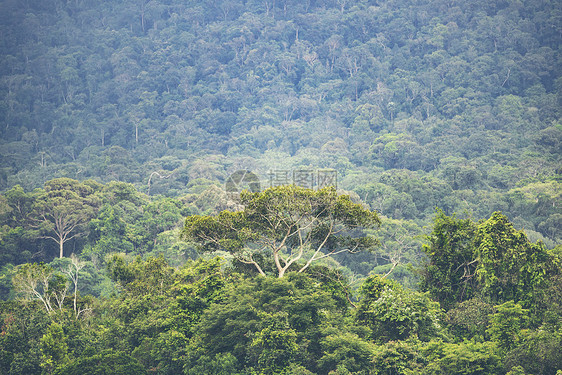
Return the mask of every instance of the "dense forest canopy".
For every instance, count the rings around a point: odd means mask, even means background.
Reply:
[[[562,8],[557,0],[462,1],[458,0],[0,0],[0,373],[14,374],[406,374],[559,374],[562,367],[562,185]],[[321,189],[320,173],[330,173],[335,188]],[[275,186],[298,179],[296,172],[304,172],[306,186]],[[249,187],[251,191],[232,195],[231,188]]]
[[[189,183],[202,178],[222,184],[234,170],[250,169],[266,180],[266,172],[273,169],[332,168],[338,171],[339,187],[358,193],[367,204],[387,216],[428,225],[437,205],[448,213],[467,210],[481,219],[500,209],[536,239],[544,238],[551,247],[561,238],[560,195],[561,108],[562,96],[560,44],[562,37],[562,14],[558,1],[268,1],[57,1],[5,1],[1,2],[0,80],[1,188],[5,190],[18,184],[28,191],[55,177],[131,182],[144,193],[178,196],[189,192]]]

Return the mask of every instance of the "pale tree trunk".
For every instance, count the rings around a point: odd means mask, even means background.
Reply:
[[[261,268],[257,262],[250,258],[250,260],[246,260],[242,258],[235,255],[235,258],[242,263],[246,264],[250,264],[255,266],[260,275],[265,277],[266,275],[262,268]]]
[[[79,313],[77,309],[77,299],[78,285],[79,271],[85,267],[85,263],[80,261],[75,255],[76,254],[71,254],[70,258],[72,263],[69,267],[65,272],[69,277],[74,285],[74,298],[73,305],[76,318],[77,318]]]
[[[278,277],[281,278],[283,277],[285,271],[281,265],[280,263],[279,254],[277,250],[275,253],[274,251],[274,261],[278,270]]]

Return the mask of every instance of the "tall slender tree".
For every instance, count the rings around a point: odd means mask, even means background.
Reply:
[[[91,187],[68,178],[60,178],[48,181],[45,185],[45,192],[42,196],[38,197],[34,205],[35,219],[35,225],[40,231],[40,237],[53,240],[59,245],[59,258],[64,257],[64,244],[74,238],[84,235],[87,227],[85,225],[95,212],[99,202]]]

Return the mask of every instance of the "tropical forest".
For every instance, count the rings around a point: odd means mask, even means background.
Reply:
[[[553,0],[0,0],[0,375],[317,375],[562,375],[562,2]]]

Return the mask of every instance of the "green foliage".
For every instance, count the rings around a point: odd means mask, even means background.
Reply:
[[[371,373],[378,375],[408,375],[420,373],[423,368],[426,361],[424,357],[420,353],[417,345],[409,341],[392,341],[379,347],[375,352],[372,362],[372,368]]]
[[[199,323],[205,311],[213,303],[218,303],[222,301],[224,297],[223,289],[226,287],[226,282],[221,271],[221,261],[218,257],[210,261],[206,261],[188,262],[185,266],[181,268],[177,274],[176,279],[169,292],[174,298],[173,302],[167,308],[168,314],[167,323],[173,330],[173,340],[178,340],[181,336],[185,341],[194,334],[194,326]],[[167,337],[165,343],[168,344]]]
[[[525,307],[530,307],[537,298],[537,293],[545,284],[547,275],[552,272],[554,267],[552,257],[541,243],[533,244],[529,242],[524,232],[515,230],[512,225],[505,216],[499,213],[494,213],[490,219],[480,225],[476,234],[474,246],[475,254],[480,261],[476,272],[484,295],[489,296],[493,302],[513,300],[517,302],[521,301]]]
[[[0,335],[0,372],[8,374],[41,374],[42,370],[40,366],[42,354],[40,348],[40,341],[51,323],[51,319],[43,308],[28,304],[23,304],[12,301],[2,301],[0,304],[0,322],[1,326]]]
[[[531,313],[539,320],[545,308],[540,302],[549,279],[560,272],[558,257],[546,249],[542,243],[531,243],[523,231],[516,231],[505,215],[496,212],[486,221],[476,224],[469,219],[459,220],[454,217],[448,217],[440,212],[436,218],[433,232],[428,238],[430,244],[423,247],[429,258],[422,268],[421,288],[426,290],[446,308],[451,308],[455,302],[461,302],[477,296],[486,302],[499,303],[511,300],[531,309]]]
[[[66,337],[64,333],[63,328],[59,323],[51,323],[46,332],[40,340],[40,346],[42,355],[41,358],[41,365],[44,374],[51,374],[55,373],[55,370],[64,366],[69,361],[68,354],[68,346],[66,342]]]
[[[431,347],[431,345],[427,348],[428,352],[425,353],[430,361],[422,373],[425,374],[473,374],[504,374],[501,358],[494,343],[490,342],[477,343],[477,342],[466,341],[458,344],[442,344],[436,347]]]
[[[367,374],[370,366],[370,362],[375,352],[375,345],[363,340],[356,334],[349,332],[335,332],[326,336],[321,340],[320,344],[324,354],[318,361],[318,368],[320,373],[339,373]],[[336,369],[335,372],[331,369]]]
[[[427,294],[406,290],[394,281],[375,275],[368,278],[360,288],[361,298],[354,313],[349,314],[349,287],[343,277],[333,270],[315,266],[302,273],[289,273],[283,278],[251,277],[225,273],[222,259],[190,261],[180,268],[172,268],[161,258],[131,258],[117,254],[107,259],[108,271],[120,287],[120,294],[78,303],[86,312],[74,316],[70,305],[50,314],[39,305],[4,302],[1,306],[0,365],[3,372],[35,374],[117,373],[206,374],[329,374],[435,374],[450,373],[473,374],[502,374],[509,370],[546,374],[559,365],[560,337],[555,315],[544,314],[548,319],[540,329],[529,330],[529,312],[511,301],[495,307],[496,312],[486,317],[492,307],[478,298],[466,301],[449,310],[446,320],[437,302],[430,301]],[[35,264],[21,267],[40,275],[53,273],[48,266]],[[458,342],[450,343],[442,322],[447,322]],[[52,263],[53,267],[63,266],[72,260],[63,259]],[[55,281],[47,282],[48,290],[57,290]],[[490,327],[485,335],[482,331],[488,322]],[[554,277],[551,286],[556,290]]]
[[[155,373],[163,374],[312,373],[555,373],[560,366],[561,289],[559,248],[561,233],[560,197],[561,149],[560,7],[557,1],[327,1],[119,1],[3,1],[0,5],[0,291],[2,298],[25,297],[0,304],[0,374]],[[249,169],[265,178],[267,171],[336,168],[339,185],[350,198],[329,193],[243,195],[245,210],[219,187],[233,170]],[[404,263],[420,263],[418,238],[438,207],[438,213],[424,249],[427,260],[421,271],[421,287],[447,311],[446,322],[455,343],[430,341],[447,336],[433,325],[438,309],[427,297],[376,277],[368,277],[356,303],[351,291],[367,274],[384,273],[410,287],[417,281]],[[226,260],[185,261],[187,257],[199,257],[194,244],[177,240],[181,218],[193,215],[200,234],[222,233],[206,250],[223,249]],[[377,252],[352,255],[338,250],[371,248],[373,241],[357,229],[377,222],[388,220],[377,233],[382,243]],[[283,237],[303,215],[313,213],[319,225],[301,232],[304,245],[298,235]],[[80,288],[69,283],[68,265],[70,253],[81,256]],[[263,224],[288,213],[279,232]],[[283,280],[253,280],[258,273],[284,275]],[[332,270],[320,258],[333,250]],[[388,341],[375,349],[366,338]],[[265,239],[276,245],[262,250]],[[234,255],[251,264],[231,261]]]
[[[507,375],[525,375],[525,371],[523,367],[519,366],[514,366],[508,373],[507,371]]]
[[[127,237],[127,224],[123,218],[118,214],[119,211],[109,204],[105,204],[100,210],[97,217],[89,222],[89,227],[90,231],[89,236],[90,241],[94,243],[94,246],[86,251],[86,254],[91,257],[95,256],[97,258],[102,259],[108,254],[112,252],[120,252],[127,253],[133,251],[133,245]]]
[[[517,304],[512,301],[508,301],[501,305],[496,306],[498,312],[490,316],[490,325],[488,331],[492,340],[496,342],[499,348],[504,351],[509,351],[518,345],[521,339],[522,329],[527,327],[528,323],[528,311],[522,308],[521,305]]]
[[[66,290],[66,285],[60,285],[64,283],[60,275],[56,274],[53,268],[42,263],[26,263],[15,268],[12,279],[12,283],[14,287],[14,291],[18,294],[25,300],[35,300],[40,301],[47,312],[52,312],[57,306],[54,304],[57,303],[61,308]]]
[[[361,320],[367,319],[367,311],[371,309],[373,303],[375,303],[381,296],[384,291],[394,288],[399,288],[396,282],[383,278],[378,275],[372,275],[364,280],[359,289],[360,296],[362,297],[358,305],[357,314],[357,318]]]
[[[113,319],[107,323],[106,334],[101,338],[102,342],[109,340],[121,350],[129,351],[145,368],[158,367],[163,373],[170,374],[181,372],[185,361],[187,346],[195,331],[195,327],[212,303],[221,301],[225,282],[221,267],[221,262],[219,258],[209,261],[199,260],[195,262],[189,262],[179,269],[171,268],[162,257],[143,260],[138,257],[130,260],[121,255],[114,255],[107,263],[112,277],[122,286],[123,294],[110,302]],[[115,337],[123,337],[115,342]]]
[[[38,196],[34,203],[33,209],[34,219],[41,234],[41,238],[46,238],[55,241],[59,247],[59,256],[61,259],[64,255],[64,244],[75,237],[84,235],[83,228],[89,220],[94,214],[99,204],[99,198],[95,195],[93,190],[90,186],[68,178],[60,178],[48,181],[45,185],[45,193]]]
[[[448,217],[442,211],[438,211],[434,221],[432,233],[427,237],[428,244],[423,246],[423,251],[428,255],[428,263],[423,267],[421,278],[421,288],[426,291],[445,308],[449,308],[455,303],[470,299],[476,292],[474,273],[478,264],[476,260],[472,243],[476,230],[476,225],[469,219],[458,219],[454,216]]]
[[[542,294],[542,298],[538,302],[538,304],[544,312],[542,317],[544,326],[551,331],[556,331],[562,329],[562,275],[559,273],[549,278],[547,287],[545,289]]]
[[[376,5],[356,0],[329,2],[250,2],[244,6],[225,0],[213,2],[172,0],[139,5],[129,0],[117,4],[88,2],[4,5],[0,27],[8,31],[0,48],[0,123],[0,189],[10,189],[19,184],[30,190],[53,178],[95,179],[106,182],[132,183],[149,195],[177,196],[193,192],[191,183],[202,178],[218,183],[243,164],[264,174],[273,168],[336,168],[343,178],[360,175],[384,186],[380,212],[389,218],[415,220],[422,226],[437,205],[449,213],[467,208],[480,218],[500,209],[512,217],[532,215],[530,228],[553,240],[559,239],[555,213],[556,191],[532,192],[522,199],[517,182],[534,179],[530,185],[546,183],[557,175],[560,162],[560,72],[556,67],[560,47],[551,25],[556,25],[556,2],[479,3],[454,5],[422,3],[407,0]],[[389,174],[410,174],[415,191],[378,177],[385,168]],[[344,188],[359,192],[362,186],[346,183]],[[491,193],[498,199],[483,203],[482,197]]]
[[[25,193],[20,187],[16,187],[7,192],[5,198],[7,206],[5,215],[0,218],[2,225],[0,229],[0,246],[2,253],[0,264],[20,264],[34,257],[50,262],[56,252],[60,258],[62,248],[72,246],[74,253],[79,253],[91,260],[100,268],[104,265],[105,258],[108,254],[116,252],[144,254],[150,253],[159,245],[158,237],[163,233],[179,228],[182,216],[183,204],[178,200],[160,197],[149,199],[140,193],[130,184],[115,182],[104,185],[88,180],[81,182],[67,178],[49,180],[45,185],[45,189],[37,189],[31,193]],[[54,240],[47,242],[42,239]],[[173,245],[178,242],[177,237]]]
[[[240,367],[252,367],[256,372],[273,373],[290,372],[291,364],[301,364],[310,371],[317,372],[317,366],[322,366],[322,372],[335,370],[340,361],[356,369],[358,365],[356,361],[369,361],[363,349],[369,345],[353,334],[339,336],[338,329],[348,329],[339,319],[335,301],[328,292],[324,291],[318,282],[304,274],[290,273],[282,279],[260,277],[249,280],[241,280],[226,289],[224,299],[208,308],[196,328],[196,332],[188,356],[188,368],[199,368],[199,356],[206,355],[212,358],[220,353],[231,353],[236,357]],[[356,340],[357,348],[340,351],[336,343],[352,339]],[[320,357],[325,359],[319,363]]]
[[[351,300],[353,292],[351,287],[349,284],[348,279],[340,270],[320,265],[316,265],[308,268],[304,273],[312,279],[317,281],[318,285],[326,292],[330,293],[331,297],[335,302],[338,309],[345,311],[349,308],[352,303]]]
[[[532,244],[522,232],[515,230],[504,215],[496,214],[479,224],[439,212],[425,249],[429,259],[422,276],[429,295],[409,290],[384,276],[370,275],[359,288],[360,300],[355,302],[347,279],[354,276],[345,268],[338,270],[322,265],[301,265],[302,273],[289,272],[282,278],[255,278],[240,265],[217,259],[190,261],[175,269],[163,256],[143,258],[130,253],[110,254],[104,259],[105,271],[118,287],[113,290],[95,266],[106,251],[88,253],[94,262],[84,262],[75,257],[58,259],[48,265],[35,263],[6,268],[16,292],[26,300],[37,300],[41,303],[28,305],[29,322],[14,320],[14,314],[3,313],[1,367],[10,373],[66,373],[92,361],[107,361],[107,368],[155,370],[163,374],[188,373],[432,373],[501,373],[502,368],[546,373],[558,364],[558,336],[540,333],[560,331],[559,252],[546,250],[541,244]],[[346,197],[340,199],[334,191],[311,192],[286,187],[275,193],[245,195],[247,209],[237,212],[226,211],[218,216],[192,216],[189,220],[201,220],[198,231],[222,232],[221,246],[236,253],[241,245],[269,239],[287,244],[279,259],[301,243],[276,232],[267,223],[276,219],[287,228],[296,228],[294,219],[310,215],[320,225],[302,233],[312,246],[320,237],[326,249],[341,249],[353,244],[357,229],[379,218]],[[145,243],[171,233],[182,206],[175,200],[158,198],[150,201],[124,186],[111,186],[113,193],[103,196],[104,187],[85,182],[84,194],[103,194],[98,198],[106,203],[89,226],[91,249],[100,249],[104,238],[131,243],[137,249],[157,248]],[[412,229],[403,221],[394,220],[385,226],[383,248],[389,252],[373,255],[393,262],[405,252],[391,253],[401,246],[415,246],[401,238]],[[266,272],[275,272],[275,260],[263,258],[272,252],[253,255]],[[493,308],[488,302],[501,301],[509,291],[519,299]],[[330,226],[347,229],[332,237],[323,220],[334,220]],[[31,326],[38,326],[24,335],[16,333],[23,324]],[[448,311],[447,315],[427,297],[435,296]],[[56,190],[61,194],[80,185],[68,180],[68,187]],[[101,349],[110,347],[114,356],[100,356]],[[151,232],[142,232],[142,227],[160,226]],[[435,343],[453,337],[455,343]],[[30,201],[45,193],[38,190]],[[136,204],[142,205],[143,212],[135,211]],[[531,370],[525,360],[537,364]],[[430,288],[432,279],[440,288]],[[533,265],[518,259],[532,259]],[[96,299],[86,293],[104,296]],[[314,255],[309,248],[302,253]]]
[[[368,282],[367,287],[362,289],[365,298],[360,301],[357,312],[357,321],[367,325],[372,331],[371,335],[373,340],[381,343],[414,337],[423,341],[428,341],[432,338],[444,335],[444,330],[442,326],[443,314],[437,303],[430,300],[426,294],[408,290],[378,277],[372,277]]]
[[[283,373],[284,369],[297,358],[299,348],[297,344],[297,333],[294,329],[290,328],[286,313],[282,312],[273,314],[260,311],[257,316],[261,321],[260,330],[250,335],[251,341],[248,346],[248,351],[249,361],[259,373],[268,374],[276,374]]]
[[[504,374],[501,358],[494,343],[488,342],[480,343],[468,341],[457,344],[447,343],[440,341],[433,341],[426,343],[422,343],[414,341],[400,341],[388,343],[379,347],[374,356],[372,374],[401,374],[406,375],[423,374]]]
[[[146,374],[147,372],[136,359],[123,352],[110,350],[104,350],[99,353],[85,356],[73,361],[57,370],[54,374],[59,375],[76,375],[80,374],[95,375],[109,374],[122,375],[133,375]]]
[[[238,370],[239,368],[238,360],[230,353],[220,354],[220,353],[211,358],[205,355],[201,355],[196,364],[189,368],[186,368],[184,373],[187,375],[200,375],[198,374],[207,375],[240,375],[244,373]]]
[[[520,338],[519,344],[507,354],[505,360],[506,366],[510,371],[515,372],[518,368],[525,373],[541,375],[544,374],[554,374],[562,367],[562,355],[559,349],[562,344],[562,335],[560,331],[550,331],[542,329],[535,331],[527,331],[523,332]]]
[[[126,256],[122,254],[113,254],[107,261],[107,269],[112,279],[117,282],[128,292],[132,294],[148,294],[161,295],[167,292],[167,287],[173,282],[173,278],[175,271],[167,263],[163,257],[154,258],[152,257],[144,261],[140,257],[136,257],[131,261],[127,261]]]
[[[494,307],[478,298],[474,298],[462,302],[456,305],[447,312],[446,320],[449,326],[450,332],[456,337],[464,339],[475,339],[481,341],[487,338],[486,329],[489,324],[489,316],[496,311]]]
[[[302,273],[315,261],[344,252],[353,253],[363,250],[369,250],[377,243],[373,238],[360,232],[361,228],[377,226],[381,223],[377,214],[355,203],[347,195],[337,195],[335,189],[330,188],[314,191],[294,186],[281,186],[268,189],[262,192],[251,193],[246,191],[242,193],[241,199],[244,209],[237,212],[223,211],[217,217],[196,215],[187,217],[181,238],[199,243],[203,251],[223,250],[232,254],[238,261],[255,266],[259,273],[265,276],[266,274],[256,257],[264,253],[273,258],[279,277],[283,277],[294,263]],[[359,231],[360,235],[354,236],[351,231]]]

